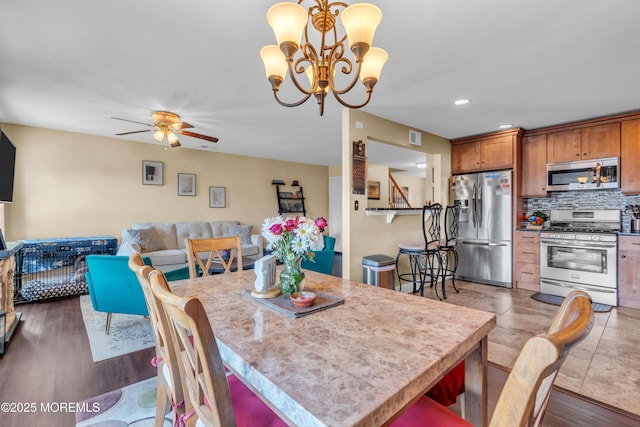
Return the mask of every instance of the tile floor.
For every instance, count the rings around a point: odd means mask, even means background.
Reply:
[[[554,385],[640,416],[640,330],[640,310],[618,307],[607,313],[595,313],[594,326],[589,336],[570,352],[557,377]],[[489,334],[489,361],[511,369],[520,350],[529,337],[547,330],[559,307],[536,301],[529,297],[535,292],[519,289],[510,289],[462,281],[455,281],[460,293],[456,294],[451,285],[447,285],[447,302],[495,313],[497,317],[497,327]],[[425,297],[436,298],[433,289],[425,289]],[[412,284],[404,284],[402,290],[408,292]]]

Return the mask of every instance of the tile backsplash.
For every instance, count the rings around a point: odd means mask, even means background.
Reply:
[[[620,190],[588,190],[584,191],[549,192],[549,197],[526,199],[525,204],[528,213],[535,211],[542,211],[549,214],[552,209],[618,209],[622,211],[622,232],[630,232],[630,222],[631,216],[624,213],[625,206],[630,205],[640,205],[640,195],[634,196],[627,196],[622,194]]]

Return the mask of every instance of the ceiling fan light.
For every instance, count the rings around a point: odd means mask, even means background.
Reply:
[[[161,142],[163,142],[162,141],[164,137],[164,133],[162,130],[158,130],[154,132],[153,137],[156,141]]]
[[[357,43],[365,43],[371,47],[375,32],[382,18],[382,12],[377,6],[367,3],[356,3],[345,8],[340,15],[342,24],[345,29],[350,48]]]
[[[167,139],[170,145],[171,145],[175,144],[178,140],[178,139],[177,135],[173,132],[167,132]]]
[[[360,76],[362,81],[372,78],[378,80],[382,69],[388,58],[388,55],[386,51],[380,48],[372,47],[366,54],[363,60],[362,65]]]
[[[274,32],[278,46],[285,42],[293,42],[299,46],[303,31],[308,21],[308,13],[303,7],[296,3],[288,2],[280,2],[272,6],[267,13],[267,20]]]
[[[266,45],[260,51],[260,55],[264,65],[267,79],[268,79],[272,76],[276,76],[284,80],[288,67],[285,56],[278,46],[274,45]]]

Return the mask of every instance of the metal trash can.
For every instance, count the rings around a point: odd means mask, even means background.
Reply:
[[[378,254],[363,257],[363,279],[364,283],[380,287],[391,289],[395,289],[394,283],[395,273],[395,259],[386,255]]]

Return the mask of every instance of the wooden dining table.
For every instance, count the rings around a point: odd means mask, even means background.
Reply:
[[[171,289],[176,295],[198,297],[204,305],[225,365],[256,393],[291,426],[380,426],[389,424],[461,361],[465,359],[465,417],[476,426],[487,426],[487,336],[496,323],[495,314],[416,296],[306,270],[305,289],[344,298],[344,303],[298,318],[292,318],[244,295],[243,291],[252,290],[256,276],[252,270],[170,282]]]

